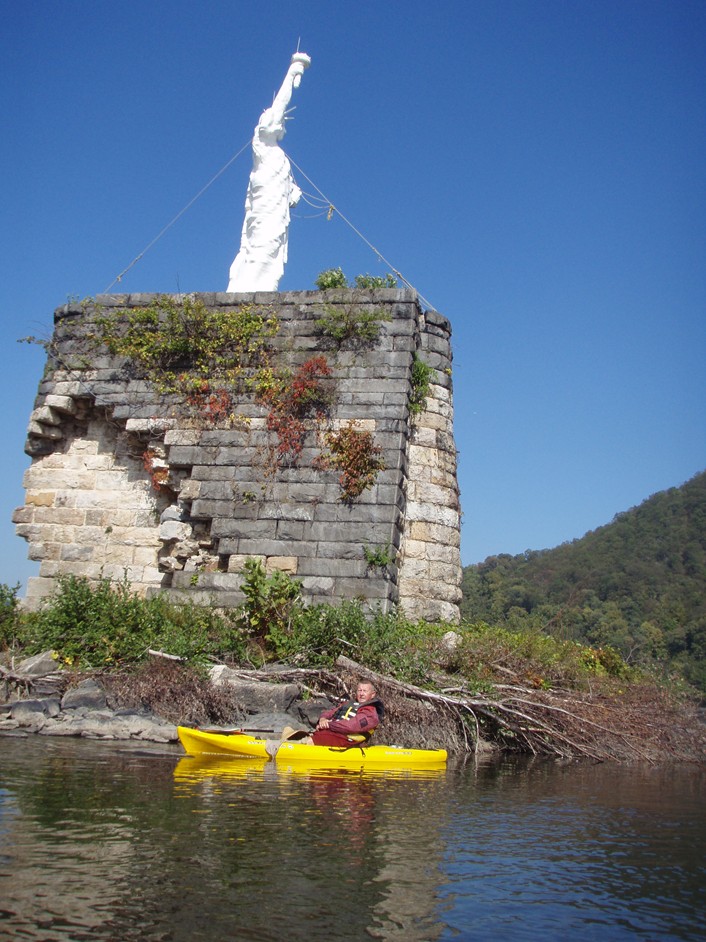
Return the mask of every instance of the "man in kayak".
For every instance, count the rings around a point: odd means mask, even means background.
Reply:
[[[357,686],[355,701],[346,701],[338,706],[323,712],[311,737],[311,742],[316,745],[335,746],[350,746],[352,741],[349,737],[354,736],[358,737],[363,736],[367,739],[377,726],[384,715],[384,705],[378,697],[374,685],[369,681],[360,681]]]

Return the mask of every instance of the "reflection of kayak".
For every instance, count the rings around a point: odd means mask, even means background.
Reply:
[[[276,763],[312,765],[343,768],[347,767],[368,768],[372,767],[393,769],[406,768],[438,767],[446,763],[447,755],[445,750],[408,749],[400,746],[355,744],[344,748],[312,745],[295,741],[284,741],[278,748],[275,758]],[[178,727],[177,731],[182,745],[188,754],[194,756],[219,756],[268,758],[267,741],[241,731],[217,732]]]
[[[225,758],[217,756],[207,756],[203,755],[194,757],[190,756],[185,756],[179,759],[174,771],[174,779],[181,782],[191,783],[210,778],[264,778],[264,773],[269,764],[266,760],[260,759],[243,757],[234,760],[232,756]]]
[[[324,763],[309,764],[284,761],[272,764],[267,760],[233,755],[228,757],[216,755],[185,756],[179,759],[174,771],[174,780],[186,784],[194,784],[205,780],[264,779],[272,775],[306,777],[312,780],[350,776],[367,778],[381,776],[408,779],[434,778],[445,774],[445,763],[414,767],[385,768],[380,766],[362,767],[358,765],[349,765],[339,768],[329,767]]]

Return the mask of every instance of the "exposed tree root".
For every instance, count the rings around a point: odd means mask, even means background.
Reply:
[[[646,684],[632,684],[611,696],[562,690],[537,690],[505,684],[495,686],[490,696],[478,697],[458,686],[453,688],[454,696],[425,690],[376,673],[342,656],[336,665],[348,674],[373,679],[390,709],[392,723],[385,723],[385,734],[394,733],[403,745],[442,745],[457,756],[488,741],[506,751],[517,751],[566,759],[587,758],[596,761],[706,761],[706,729],[693,706],[675,701],[663,688]],[[418,707],[421,703],[425,708],[420,718]]]

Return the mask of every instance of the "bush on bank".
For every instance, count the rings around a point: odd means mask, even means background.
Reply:
[[[304,667],[331,667],[342,653],[374,670],[433,690],[450,675],[460,675],[477,690],[488,691],[499,678],[545,690],[554,686],[582,688],[601,679],[618,678],[624,683],[638,676],[611,647],[591,648],[572,642],[560,641],[536,631],[513,632],[482,623],[454,625],[410,621],[399,612],[371,612],[356,600],[335,605],[304,605],[298,581],[278,572],[268,575],[259,561],[249,560],[244,573],[243,602],[237,609],[223,610],[191,604],[174,605],[162,595],[147,599],[134,595],[128,582],[102,579],[96,584],[72,575],[60,578],[57,592],[36,612],[24,612],[18,604],[17,590],[0,584],[0,647],[6,655],[26,656],[48,649],[56,651],[61,662],[81,670],[138,666],[153,648],[177,656],[197,667],[217,660],[256,668],[274,660]],[[453,630],[452,644],[443,636]]]

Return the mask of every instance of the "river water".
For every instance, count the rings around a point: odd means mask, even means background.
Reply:
[[[237,940],[344,942],[348,940],[572,940],[702,940],[706,889],[706,774],[695,767],[628,768],[519,760],[479,765],[472,763],[425,774],[315,773],[281,769],[259,760],[225,760],[214,766],[181,756],[179,748],[33,737],[0,737],[0,939],[39,942],[101,940],[108,942],[221,942]]]

